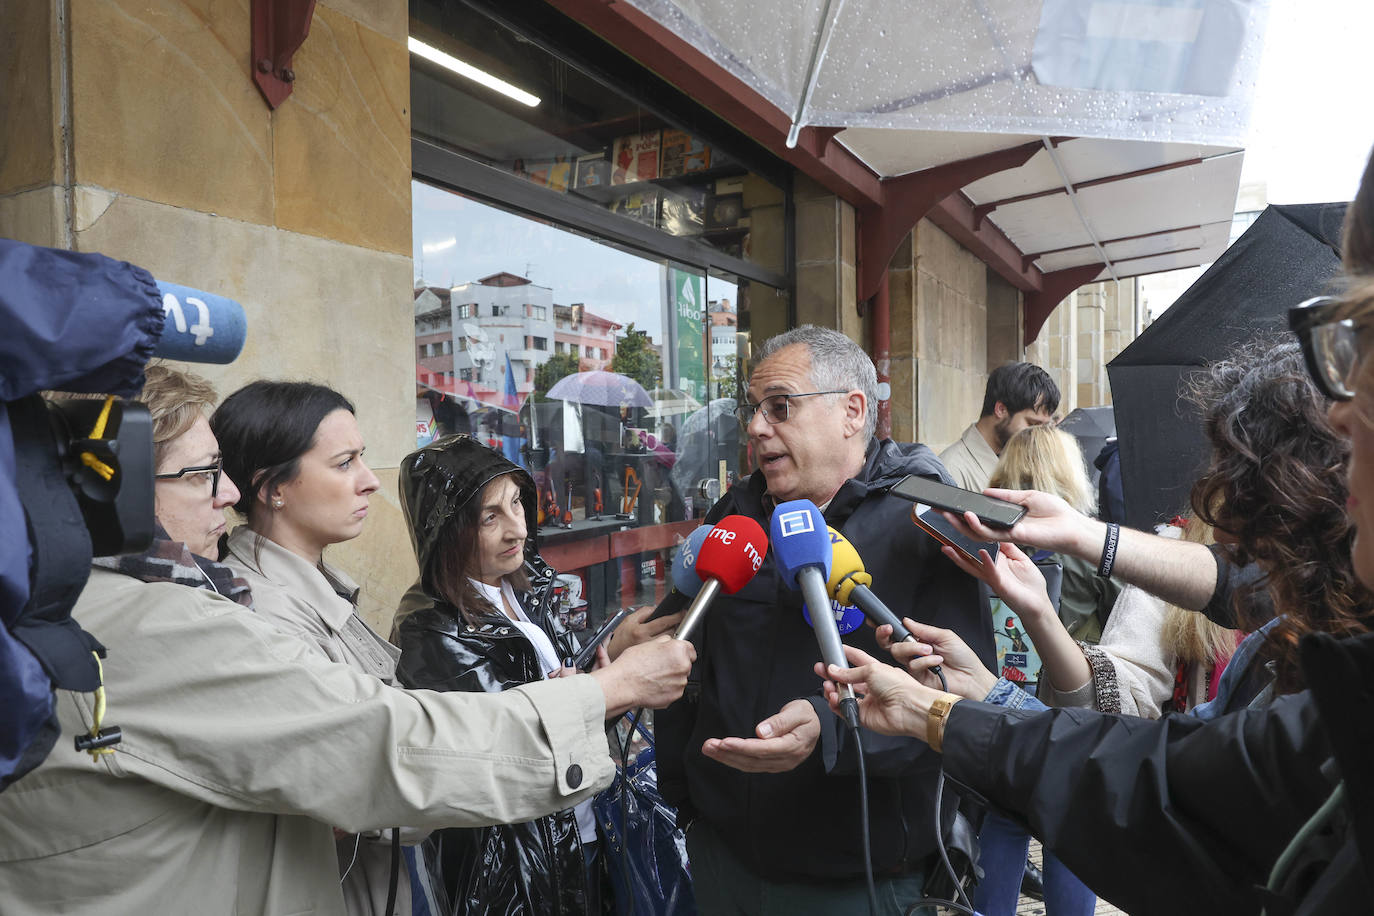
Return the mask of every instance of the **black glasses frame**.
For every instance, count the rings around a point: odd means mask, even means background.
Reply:
[[[1288,322],[1290,330],[1297,336],[1311,378],[1323,395],[1334,401],[1344,401],[1353,398],[1353,392],[1344,387],[1336,388],[1324,368],[1324,360],[1318,352],[1315,330],[1334,324],[1345,325],[1352,334],[1356,333],[1354,322],[1341,316],[1343,302],[1335,297],[1321,296],[1306,300],[1288,310]]]
[[[767,410],[763,411],[765,422],[771,425],[776,425],[787,421],[791,414],[791,399],[831,394],[843,394],[848,393],[849,389],[842,390],[831,390],[796,393],[780,393],[767,396],[758,405],[746,402],[736,408],[735,412],[740,421],[747,427],[752,420],[754,413],[762,409],[765,402],[779,398],[783,399],[783,416],[778,419],[771,419],[772,414]]]
[[[189,474],[210,472],[212,482],[211,493],[212,499],[217,497],[219,485],[222,473],[222,457],[212,464],[199,466],[185,467],[174,473],[160,474],[154,474],[154,480],[171,480],[183,478]]]

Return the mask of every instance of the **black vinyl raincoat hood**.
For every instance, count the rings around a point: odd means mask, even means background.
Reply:
[[[520,489],[528,530],[525,552],[527,562],[537,557],[537,496],[533,479],[525,470],[507,459],[500,453],[470,436],[461,434],[446,437],[407,455],[401,462],[398,486],[402,509],[407,521],[420,570],[422,586],[427,593],[433,594],[430,576],[433,558],[444,527],[470,500],[480,495],[486,485],[499,476],[511,473]]]

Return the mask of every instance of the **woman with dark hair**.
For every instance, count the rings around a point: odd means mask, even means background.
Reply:
[[[537,493],[531,476],[497,451],[468,436],[453,436],[411,453],[401,463],[399,489],[419,564],[423,603],[402,620],[395,635],[402,651],[397,676],[406,687],[448,691],[498,692],[524,684],[576,673],[561,662],[576,653],[576,643],[553,612],[554,572],[537,553]],[[446,890],[455,914],[510,914],[599,913],[602,873],[597,856],[597,828],[588,802],[534,821],[481,828],[437,831],[425,844],[425,858]],[[665,638],[627,648],[611,664],[598,649],[601,668],[592,675],[609,674],[657,657],[678,642]]]
[[[257,611],[281,632],[303,639],[324,656],[394,686],[398,650],[374,631],[357,613],[358,587],[345,573],[325,563],[324,548],[354,538],[360,533],[378,480],[362,459],[364,446],[351,402],[335,390],[313,383],[263,380],[250,383],[227,397],[209,420],[223,449],[225,474],[245,482],[234,508],[247,522],[229,534],[224,562],[251,585]],[[348,913],[360,916],[383,912],[392,895],[392,831],[376,830],[358,834],[336,831],[336,850]],[[410,881],[401,868],[394,894],[397,914],[411,914]],[[403,841],[412,846],[425,835],[402,830]]]

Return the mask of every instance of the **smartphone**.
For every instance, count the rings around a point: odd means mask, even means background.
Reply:
[[[949,485],[918,475],[909,475],[891,489],[891,493],[917,503],[952,512],[961,516],[968,511],[973,511],[982,523],[990,527],[1005,529],[1013,527],[1027,511],[1024,506]]]
[[[951,547],[964,559],[976,567],[981,568],[983,564],[976,552],[980,549],[986,549],[995,562],[998,552],[997,543],[991,542],[981,544],[970,541],[958,533],[943,516],[920,504],[913,504],[911,511],[911,518],[914,524],[942,544]]]
[[[630,608],[622,608],[619,612],[607,620],[592,636],[573,658],[565,661],[565,665],[573,667],[579,670],[585,670],[590,663],[594,660],[597,647],[610,636],[614,630],[630,612]]]

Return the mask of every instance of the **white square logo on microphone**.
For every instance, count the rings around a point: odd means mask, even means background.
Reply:
[[[779,527],[783,538],[814,531],[814,525],[812,513],[802,510],[782,514],[779,518]]]

